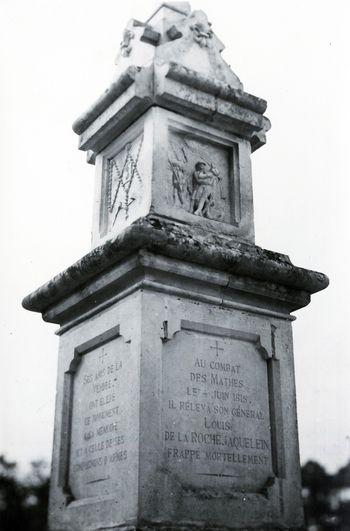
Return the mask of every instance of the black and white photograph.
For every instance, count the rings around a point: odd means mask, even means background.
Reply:
[[[345,0],[263,0],[203,0],[160,2],[149,0],[0,0],[0,105],[2,265],[0,388],[0,531],[350,531],[350,382],[349,323],[350,206],[349,101],[350,4]]]

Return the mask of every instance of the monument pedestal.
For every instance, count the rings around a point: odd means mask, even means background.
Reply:
[[[139,528],[293,529],[302,526],[302,516],[291,322],[290,312],[307,304],[310,292],[320,289],[325,281],[324,276],[292,266],[287,257],[246,244],[233,243],[224,247],[219,237],[207,236],[180,225],[153,218],[145,218],[130,226],[125,234],[98,248],[26,300],[26,307],[38,310],[51,303],[43,313],[44,320],[61,324],[56,418],[51,487],[50,526],[51,531],[98,529]]]
[[[263,145],[270,123],[264,114],[267,102],[243,91],[242,83],[221,57],[222,45],[202,11],[192,11],[186,2],[164,3],[147,22],[130,21],[123,35],[115,79],[109,89],[73,124],[82,150],[88,151],[88,161],[96,164],[95,209],[91,252],[24,300],[24,308],[42,313],[44,320],[59,324],[60,345],[49,517],[50,531],[95,531],[124,529],[195,530],[302,529],[303,523],[294,376],[291,313],[310,303],[310,295],[328,286],[325,275],[293,266],[287,256],[264,250],[254,244],[253,196],[250,154]]]

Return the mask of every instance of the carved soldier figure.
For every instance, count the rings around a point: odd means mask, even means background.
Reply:
[[[173,197],[174,203],[179,202],[182,207],[184,204],[185,194],[186,190],[184,172],[183,166],[176,162],[169,161],[170,167],[171,167],[172,175],[173,193]]]
[[[210,167],[207,163],[200,161],[195,164],[195,170],[192,175],[193,189],[191,211],[196,215],[207,217],[209,217],[210,211],[210,207],[214,206],[213,193],[216,180],[220,178],[218,170],[211,164]]]

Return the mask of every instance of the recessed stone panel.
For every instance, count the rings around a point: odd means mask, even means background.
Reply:
[[[93,242],[97,243],[118,233],[139,218],[146,215],[149,211],[151,199],[152,160],[153,125],[149,113],[137,120],[129,129],[96,156],[96,173],[97,177],[93,235]]]
[[[130,421],[132,399],[130,395],[133,381],[136,375],[132,373],[132,363],[129,352],[130,346],[124,342],[123,337],[118,337],[82,355],[73,377],[70,447],[69,480],[69,487],[74,500],[108,496],[112,494],[121,494],[124,498],[123,480],[131,464],[133,450],[132,445],[132,433]]]
[[[231,488],[235,491],[260,492],[273,475],[267,363],[255,343],[247,340],[201,333],[194,330],[180,330],[163,347],[163,420],[162,434],[164,445],[163,454],[164,466],[184,483],[200,487]]]
[[[120,151],[105,158],[104,163],[105,207],[105,216],[104,223],[106,232],[109,232],[122,223],[133,217],[134,210],[138,208],[143,199],[143,183],[144,179],[141,168],[139,166],[144,137],[143,132],[131,141],[127,142]]]
[[[173,198],[173,205],[195,215],[227,223],[231,223],[235,221],[234,203],[233,199],[234,191],[233,159],[232,148],[192,133],[171,128],[169,146],[169,174],[172,182]],[[235,192],[239,195],[239,189]]]

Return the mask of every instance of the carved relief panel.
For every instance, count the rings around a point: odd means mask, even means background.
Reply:
[[[232,223],[231,214],[231,190],[230,181],[232,176],[232,156],[229,149],[190,134],[173,130],[170,136],[169,155],[169,169],[172,185],[174,206],[181,208],[194,215],[228,223]]]
[[[152,138],[149,130],[151,125],[150,120],[141,119],[120,136],[97,157],[96,162],[97,182],[94,231],[93,232],[93,244],[97,244],[118,233],[138,218],[147,214],[149,209],[151,192],[150,184],[152,171],[151,164],[152,160],[149,156],[152,144]]]
[[[157,124],[155,145],[158,149],[156,177],[161,186],[162,198],[157,188],[153,195],[155,210],[168,216],[186,223],[200,224],[206,229],[224,234],[239,236],[250,241],[254,241],[253,206],[250,159],[250,147],[247,142],[230,134],[188,118],[179,117],[174,113],[158,108],[155,119]]]
[[[113,157],[106,158],[105,163],[105,167],[107,219],[107,230],[113,227],[119,219],[127,220],[133,207],[132,206],[134,202],[140,202],[142,195],[143,183],[141,174],[138,167],[139,159],[143,141],[143,132],[131,142],[127,142],[123,149]]]

